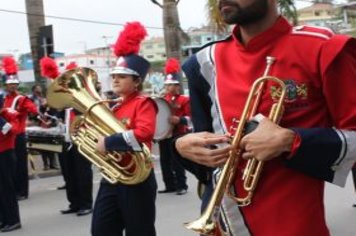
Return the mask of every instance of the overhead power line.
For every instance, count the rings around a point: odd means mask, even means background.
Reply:
[[[4,12],[9,13],[27,15],[34,16],[38,16],[47,18],[58,19],[62,20],[80,22],[89,23],[105,25],[122,26],[126,25],[122,23],[117,23],[101,21],[84,19],[68,17],[57,16],[49,15],[37,14],[33,13],[29,13],[21,11],[10,10],[6,9],[0,9],[0,12]],[[163,30],[165,28],[160,27],[148,26],[144,26],[149,29],[159,30]]]
[[[49,15],[37,14],[33,13],[29,13],[21,11],[12,10],[6,9],[0,9],[0,12],[4,12],[9,13],[26,15],[37,16],[55,19],[70,21],[80,22],[97,24],[106,25],[120,26],[124,26],[126,24],[120,23],[108,22],[102,21],[92,20],[76,18],[59,16]],[[159,27],[149,26],[145,26],[146,28],[156,30],[162,30],[165,28]],[[313,0],[295,0],[297,1],[304,2],[313,3]]]
[[[0,12],[4,12],[9,13],[26,15],[37,16],[48,18],[63,20],[69,21],[80,22],[96,24],[107,25],[119,26],[123,26],[126,24],[120,23],[108,22],[95,20],[81,19],[82,18],[65,17],[61,16],[47,15],[41,14],[29,13],[21,11],[12,10],[6,9],[0,9]],[[160,27],[150,26],[145,26],[146,28],[156,30],[162,30],[165,28]],[[297,0],[295,1],[312,3],[315,1],[311,0]]]

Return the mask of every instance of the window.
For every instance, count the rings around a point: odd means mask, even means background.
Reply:
[[[64,67],[65,65],[65,63],[64,62],[60,62],[59,65],[59,67]]]
[[[95,65],[94,60],[91,60],[89,61],[90,65],[94,65],[94,63]]]

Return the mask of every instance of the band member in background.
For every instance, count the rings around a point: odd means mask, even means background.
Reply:
[[[189,97],[180,94],[181,88],[179,78],[180,65],[178,60],[174,58],[169,58],[166,63],[165,68],[166,77],[164,82],[166,91],[164,98],[169,104],[171,108],[172,114],[170,121],[173,127],[172,136],[163,140],[159,141],[160,157],[160,162],[162,171],[163,181],[165,185],[165,190],[159,190],[158,193],[165,193],[176,192],[177,195],[182,195],[186,193],[188,188],[185,171],[183,167],[175,157],[172,152],[171,143],[174,137],[187,133],[189,128],[188,125],[190,122],[190,112]]]
[[[18,114],[17,112],[7,108],[3,108],[3,98],[1,95],[0,100],[0,171],[0,232],[7,232],[15,230],[21,228],[20,216],[19,211],[19,207],[16,196],[15,181],[15,162],[14,151],[16,134],[18,131]]]
[[[3,63],[6,74],[6,86],[7,94],[4,101],[4,108],[9,108],[15,110],[19,113],[19,132],[16,137],[15,145],[16,167],[16,178],[15,182],[17,195],[18,200],[23,200],[28,198],[29,194],[28,162],[27,150],[26,145],[26,136],[25,131],[26,125],[26,121],[29,115],[29,114],[35,116],[39,115],[38,109],[34,103],[27,97],[22,95],[18,92],[19,80],[17,74],[17,67],[16,63],[14,59],[10,57],[3,58]]]
[[[29,97],[35,104],[38,108],[39,110],[39,107],[43,104],[43,100],[46,99],[43,97],[42,90],[41,86],[38,84],[34,84],[36,85],[33,85],[31,89],[32,93]]]
[[[29,121],[30,126],[31,125],[35,125],[43,128],[47,128],[56,127],[58,123],[58,118],[56,117],[57,113],[56,110],[52,109],[48,107],[46,99],[42,96],[42,89],[40,85],[36,84],[34,85],[33,85],[31,89],[32,93],[29,97],[36,105],[42,117],[39,120],[37,117],[31,121]],[[43,166],[43,170],[56,169],[58,169],[56,161],[56,157],[54,152],[46,151],[40,151],[41,157],[42,155]]]
[[[99,137],[97,146],[97,150],[103,153],[107,151],[142,151],[140,143],[144,143],[147,147],[151,148],[154,134],[157,110],[156,104],[152,99],[141,94],[142,86],[144,80],[149,70],[150,64],[147,60],[137,54],[139,50],[140,43],[147,34],[145,28],[138,22],[127,23],[124,29],[120,34],[115,45],[115,53],[118,58],[116,65],[111,72],[112,78],[112,85],[114,93],[120,97],[120,101],[112,108],[113,113],[117,119],[123,123],[126,127],[127,131],[106,137]],[[125,230],[125,235],[136,236],[152,236],[156,235],[155,226],[155,205],[157,186],[153,169],[147,179],[138,184],[132,185],[128,185],[120,183],[113,185],[104,180],[101,182],[99,191],[95,203],[91,230],[93,236],[109,235],[122,235]]]
[[[63,214],[75,214],[78,216],[84,216],[92,213],[93,198],[92,194],[93,186],[93,174],[91,164],[82,154],[78,152],[78,148],[71,142],[68,131],[71,123],[74,119],[76,115],[74,110],[69,108],[64,110],[59,117],[62,117],[65,122],[65,131],[66,129],[65,142],[63,152],[59,154],[59,158],[63,177],[65,182],[65,187],[67,199],[69,203],[68,208],[60,211]]]
[[[42,128],[47,129],[55,127],[59,124],[58,113],[55,109],[49,107],[46,99],[43,99],[42,102],[41,106],[39,108],[42,118],[40,119],[39,126]],[[56,155],[54,152],[48,151],[41,151],[40,153],[42,157],[43,163],[43,169],[46,170],[53,169],[57,170],[58,168],[57,160]]]
[[[59,211],[63,214],[69,214],[74,213],[78,216],[82,216],[90,214],[92,210],[93,199],[92,195],[93,183],[93,174],[90,162],[78,152],[78,148],[74,145],[72,145],[69,135],[69,130],[71,122],[74,120],[76,114],[73,109],[69,108],[64,110],[59,116],[63,121],[65,126],[65,142],[63,152],[59,154],[59,158],[63,176],[65,181],[66,188],[65,188],[67,197],[69,204],[69,208]],[[46,57],[40,60],[41,72],[43,76],[52,79],[56,79],[59,75],[58,68],[55,62],[52,58]],[[66,70],[74,69],[78,66],[71,62],[66,68]]]
[[[229,24],[237,24],[227,39],[208,45],[191,58],[183,65],[183,69],[188,78],[190,93],[192,117],[195,133],[186,135],[177,139],[175,145],[180,155],[202,165],[215,168],[220,167],[225,163],[231,150],[230,139],[227,134],[234,125],[233,118],[239,119],[252,83],[266,71],[266,57],[271,56],[276,59],[269,71],[269,75],[279,77],[287,86],[287,96],[285,100],[285,111],[279,126],[264,117],[255,130],[243,137],[240,147],[244,159],[255,158],[260,161],[265,161],[261,177],[250,205],[241,208],[228,197],[223,198],[221,213],[222,228],[230,235],[287,235],[291,236],[304,235],[331,235],[326,225],[323,199],[324,181],[343,186],[356,158],[356,94],[353,90],[356,86],[356,40],[350,37],[333,34],[329,29],[307,26],[292,27],[286,19],[278,14],[278,0],[254,0],[250,1],[234,0],[219,0],[219,9],[224,21]],[[267,116],[273,101],[278,100],[280,87],[273,83],[267,83],[262,92],[262,98],[256,112]],[[235,181],[235,189],[238,194],[244,193],[241,176],[244,169],[239,164]],[[240,164],[246,163],[241,159]]]

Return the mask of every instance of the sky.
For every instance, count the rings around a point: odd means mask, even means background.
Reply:
[[[97,24],[49,18],[45,18],[46,25],[53,25],[53,30],[56,52],[63,52],[67,54],[78,53],[82,53],[86,49],[105,46],[106,42],[103,36],[107,37],[107,43],[114,43],[118,35],[122,28],[119,24],[124,24],[131,21],[139,21],[147,27],[149,37],[158,36],[163,35],[162,26],[162,9],[155,5],[149,0],[103,0],[99,1],[95,0],[43,0],[45,15],[65,17],[104,22],[116,23],[117,25]],[[25,14],[19,14],[4,12],[5,10],[25,12],[25,0],[1,0],[0,11],[0,26],[1,30],[0,43],[0,53],[10,53],[16,56],[30,51],[27,23],[27,19]],[[206,0],[180,0],[178,7],[181,26],[184,30],[192,27],[199,27],[207,23],[205,4]]]

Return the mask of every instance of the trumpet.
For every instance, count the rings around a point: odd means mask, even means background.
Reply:
[[[230,187],[234,185],[236,170],[241,158],[242,151],[239,146],[245,134],[245,128],[248,121],[257,114],[256,112],[261,100],[262,95],[266,82],[271,81],[279,84],[281,91],[280,96],[278,101],[272,105],[268,118],[275,123],[279,123],[280,120],[284,111],[284,107],[283,105],[286,94],[286,86],[283,81],[275,77],[268,75],[271,67],[275,60],[273,57],[266,57],[267,66],[263,75],[254,82],[250,91],[241,116],[231,143],[232,149],[229,154],[229,157],[222,170],[220,176],[208,205],[199,219],[185,224],[185,227],[189,229],[197,232],[203,235],[215,235],[218,230],[222,235],[226,235],[219,223],[220,209],[224,194],[231,198],[236,202],[238,206],[246,206],[251,204],[253,196],[255,190],[263,168],[263,162],[252,159],[248,161],[243,174],[243,186],[247,196],[238,196],[231,192]]]

